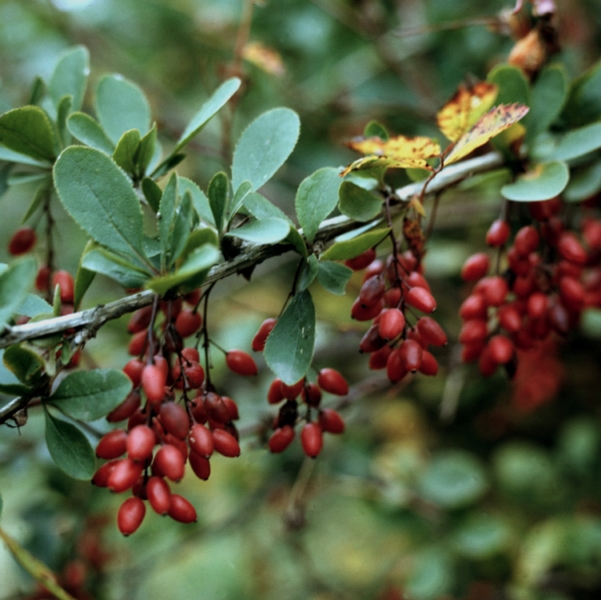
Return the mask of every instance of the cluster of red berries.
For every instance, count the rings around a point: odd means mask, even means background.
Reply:
[[[358,321],[373,321],[360,343],[360,351],[370,354],[369,367],[375,370],[385,369],[391,382],[397,383],[410,373],[420,372],[426,375],[437,375],[438,363],[433,354],[428,350],[429,346],[445,346],[448,338],[441,326],[431,316],[416,316],[414,309],[427,315],[433,313],[436,308],[436,301],[423,274],[423,267],[411,251],[391,255],[386,262],[377,258],[373,247],[357,257],[346,262],[347,266],[356,271],[365,269],[364,279],[358,297],[351,308],[351,316]]]
[[[125,428],[112,430],[100,439],[96,451],[97,456],[108,461],[99,468],[92,481],[117,493],[132,490],[132,496],[124,501],[119,510],[117,520],[120,531],[125,535],[132,534],[140,525],[146,513],[145,499],[156,513],[184,523],[196,521],[196,511],[190,502],[182,496],[171,492],[168,481],[179,482],[184,476],[187,461],[197,477],[206,481],[210,474],[210,458],[214,451],[228,457],[237,457],[240,453],[237,430],[234,422],[238,417],[238,407],[231,398],[217,394],[206,380],[198,349],[194,346],[184,347],[184,339],[197,333],[202,325],[202,316],[197,312],[200,296],[199,291],[186,297],[187,308],[181,298],[162,302],[162,331],[160,337],[155,330],[158,322],[157,311],[152,307],[141,308],[131,316],[128,329],[132,336],[128,351],[134,356],[123,368],[133,383],[133,392],[106,417],[109,422],[128,421]],[[257,375],[257,367],[251,356],[242,350],[232,350],[226,353],[226,363],[233,372],[242,375]]]
[[[506,269],[490,275],[491,263],[487,252],[471,255],[464,264],[461,275],[466,282],[472,282],[476,285],[460,307],[460,313],[463,323],[458,340],[463,344],[462,357],[464,362],[477,362],[483,375],[492,375],[502,364],[512,376],[516,367],[516,350],[532,350],[553,333],[564,336],[578,324],[583,309],[589,307],[601,307],[601,221],[589,218],[583,219],[579,226],[579,234],[568,228],[562,214],[564,207],[560,199],[556,199],[530,203],[529,207],[533,222],[520,228],[513,237],[513,243],[506,248],[511,235],[511,227],[507,221],[500,219],[493,222],[486,235],[486,244],[499,250],[498,265],[506,260]]]

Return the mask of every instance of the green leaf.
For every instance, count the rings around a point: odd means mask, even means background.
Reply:
[[[404,587],[407,596],[415,600],[437,600],[449,594],[453,587],[455,571],[451,557],[447,551],[439,546],[418,553],[412,560],[413,564],[411,573]]]
[[[560,65],[553,65],[543,70],[539,75],[531,90],[530,111],[526,118],[526,142],[529,143],[542,133],[548,130],[560,114],[566,102],[569,84],[565,69]]]
[[[319,266],[318,261],[315,255],[310,255],[303,263],[297,285],[297,293],[306,290],[313,282],[318,273]]]
[[[389,134],[385,126],[378,122],[379,121],[371,120],[365,127],[363,133],[363,137],[379,137],[381,140],[386,141],[389,139]]]
[[[342,181],[336,169],[327,167],[317,171],[302,181],[297,192],[295,202],[296,213],[304,235],[308,242],[312,243],[321,223],[332,211],[338,203],[338,191]]]
[[[586,336],[590,338],[601,339],[601,309],[591,307],[582,311],[582,316],[580,322],[580,331]]]
[[[138,86],[119,75],[110,75],[102,78],[98,85],[95,106],[97,116],[101,125],[113,143],[117,144],[123,134],[132,129],[138,129],[142,137],[149,131],[151,115],[148,102],[143,92]]]
[[[227,102],[236,92],[239,88],[241,84],[241,80],[237,78],[231,78],[224,82],[202,106],[200,109],[188,124],[180,137],[172,154],[179,152],[206,124]]]
[[[15,344],[5,349],[3,356],[4,365],[15,375],[20,382],[29,385],[33,384],[45,367],[44,361],[37,353],[19,344]]]
[[[228,216],[227,218],[228,224],[242,206],[244,202],[245,197],[250,193],[252,189],[252,185],[250,181],[244,181],[238,188],[234,194],[231,204],[228,208]]]
[[[81,430],[72,424],[53,416],[45,409],[45,434],[47,446],[51,456],[57,466],[71,477],[76,479],[87,480],[91,479],[96,469],[95,454],[88,440]]]
[[[223,171],[215,174],[209,183],[208,192],[208,197],[215,224],[220,234],[223,230],[225,221],[225,217],[229,200],[229,182],[227,176]]]
[[[184,177],[179,177],[180,192],[183,194],[189,192],[191,196],[193,206],[201,220],[210,225],[215,226],[215,222],[209,201],[206,195],[194,181]]]
[[[553,198],[561,193],[567,185],[569,180],[569,170],[567,166],[564,162],[556,161],[536,165],[531,171],[518,177],[514,183],[504,185],[501,189],[501,194],[507,199],[514,201],[541,201]]]
[[[382,209],[382,198],[379,198],[367,190],[349,181],[343,181],[339,190],[339,206],[340,212],[356,221],[365,222],[370,220],[377,216]]]
[[[13,372],[9,370],[4,362],[4,349],[0,349],[0,392],[16,396],[27,396],[33,393],[33,390],[26,386],[21,384],[19,380]]]
[[[300,131],[300,121],[298,115],[292,110],[285,108],[277,108],[266,112],[253,121],[243,133],[239,140],[234,153],[232,169],[232,181],[234,189],[238,188],[242,182],[247,180],[252,182],[253,190],[257,190],[269,180],[284,163],[295,147]]]
[[[190,253],[197,248],[205,244],[210,244],[216,247],[219,247],[219,239],[214,229],[209,227],[201,227],[201,228],[193,230],[188,238],[184,249],[180,258],[181,259],[185,260]]]
[[[151,279],[145,283],[145,287],[151,289],[159,294],[164,294],[171,289],[177,286],[184,284],[193,279],[195,283],[198,282],[196,287],[200,286],[210,268],[220,260],[221,256],[219,249],[210,244],[205,244],[189,254],[175,273]]]
[[[507,522],[499,516],[479,512],[469,516],[454,535],[454,547],[464,556],[474,559],[485,559],[505,551],[511,542],[511,530]]]
[[[346,260],[357,256],[368,249],[375,246],[385,238],[390,233],[390,228],[369,231],[351,239],[342,241],[336,242],[320,256],[320,260]]]
[[[13,151],[39,160],[52,162],[56,155],[55,149],[56,141],[50,121],[45,112],[37,106],[27,106],[11,110],[0,116],[0,144]]]
[[[34,317],[40,314],[48,314],[52,313],[52,307],[42,298],[34,294],[28,293],[24,300],[18,308],[15,314],[24,315],[30,317]]]
[[[73,419],[85,421],[93,421],[105,416],[125,399],[131,390],[132,386],[131,379],[120,370],[112,369],[97,369],[90,371],[76,371],[66,376],[61,382],[48,401]]]
[[[445,508],[453,509],[465,507],[472,504],[483,496],[489,488],[485,472],[481,464],[474,456],[463,451],[455,450],[449,450],[434,458],[422,474],[418,483],[420,494],[425,498]]]
[[[74,112],[69,117],[67,121],[67,126],[71,134],[78,140],[91,147],[102,151],[111,156],[115,148],[115,144],[111,141],[98,123],[90,116],[81,112]]]
[[[60,147],[63,148],[69,145],[71,141],[71,137],[68,130],[67,124],[67,120],[72,108],[72,96],[64,96],[61,100],[58,105],[56,121],[56,127],[58,134]]]
[[[5,271],[0,274],[0,332],[14,314],[17,314],[34,282],[37,272],[37,267],[35,258],[31,257],[27,257],[12,262]]]
[[[567,102],[563,111],[562,116],[572,127],[582,126],[597,120],[601,117],[601,61],[598,61],[593,67],[573,81]]]
[[[352,269],[344,265],[335,262],[323,260],[319,262],[319,269],[317,274],[317,278],[322,287],[332,294],[343,295],[346,293],[346,286],[353,273]]]
[[[135,177],[141,177],[149,170],[154,158],[160,159],[160,149],[157,143],[157,131],[156,124],[153,124],[152,129],[141,138],[137,156],[135,160],[136,166]],[[159,155],[157,158],[157,149],[159,151]]]
[[[264,356],[267,363],[276,376],[289,385],[296,383],[305,375],[311,364],[315,340],[315,310],[311,296],[308,291],[296,294],[277,321],[276,325],[268,337],[265,345]]]
[[[111,250],[132,258],[139,263],[145,261],[142,243],[143,221],[140,203],[126,174],[105,154],[95,149],[83,147],[69,147],[61,154],[54,167],[55,184],[60,198],[66,210],[79,225],[85,231],[96,241]]]
[[[137,156],[140,144],[140,132],[135,128],[124,133],[119,140],[113,153],[112,157],[115,163],[130,175],[134,175],[136,172],[136,156]]]
[[[38,160],[24,154],[11,150],[4,146],[0,145],[0,160],[12,163],[12,162],[34,166],[46,169],[50,168],[50,162],[43,160]]]
[[[159,211],[159,207],[163,191],[157,183],[152,179],[146,176],[141,183],[142,191],[151,209],[156,213]]]
[[[488,81],[498,86],[498,93],[494,103],[496,105],[517,103],[529,106],[530,102],[530,94],[528,82],[522,70],[516,66],[505,64],[501,64],[491,70],[487,78]]]
[[[161,244],[162,258],[161,257],[162,270],[168,269],[172,264],[171,255],[171,235],[173,230],[176,206],[178,199],[178,177],[176,173],[173,173],[170,178],[163,192],[159,208],[160,219],[158,224],[159,238]]]
[[[89,51],[83,46],[76,46],[63,53],[57,64],[51,77],[48,88],[49,94],[57,108],[61,98],[68,95],[72,97],[72,104],[73,110],[80,110],[85,92],[89,73]]]
[[[88,241],[80,258],[74,284],[74,304],[75,310],[78,310],[82,300],[85,294],[95,277],[96,273],[87,269],[83,265],[83,259],[90,250],[94,249],[96,245],[93,241]]]
[[[27,222],[30,218],[48,197],[53,186],[51,174],[48,171],[45,178],[36,189],[34,193],[29,207],[22,219],[22,223]]]
[[[581,170],[572,171],[570,177],[569,183],[563,195],[564,199],[569,202],[580,202],[589,198],[601,190],[601,162],[597,162]]]
[[[237,238],[256,244],[271,244],[279,242],[285,239],[288,235],[290,231],[290,224],[285,220],[277,218],[268,218],[258,221],[253,221],[231,231],[224,235]]]
[[[553,151],[545,155],[545,160],[560,160],[567,161],[584,155],[601,148],[601,123],[593,123],[593,124],[569,131],[557,142]]]
[[[135,289],[141,287],[149,278],[149,273],[143,271],[136,265],[102,247],[96,247],[83,255],[81,264],[82,268],[88,271],[104,275],[114,280],[127,289]]]

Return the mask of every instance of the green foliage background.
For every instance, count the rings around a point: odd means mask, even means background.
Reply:
[[[378,389],[357,348],[362,329],[350,320],[350,307],[361,283],[354,277],[342,298],[314,291],[319,323],[315,365],[336,365],[366,396],[346,409],[347,431],[342,437],[329,436],[323,453],[315,463],[304,458],[297,444],[282,456],[270,456],[256,437],[246,436],[240,459],[214,459],[211,479],[205,483],[188,478],[179,486],[198,508],[199,524],[185,527],[149,514],[139,533],[122,539],[112,521],[101,531],[102,544],[111,557],[102,573],[90,581],[92,598],[329,599],[395,598],[387,588],[405,589],[408,598],[514,598],[518,600],[595,599],[601,592],[601,423],[599,419],[600,347],[593,328],[581,331],[561,350],[568,367],[565,384],[554,401],[528,416],[516,415],[509,404],[511,389],[502,375],[485,381],[472,369],[450,372],[451,350],[439,354],[443,372],[435,379],[417,378],[407,389]],[[484,79],[491,68],[505,59],[514,42],[498,31],[466,21],[496,15],[506,4],[463,0],[398,1],[274,0],[255,5],[249,37],[280,52],[287,72],[278,77],[244,61],[245,90],[233,114],[212,121],[191,146],[178,172],[206,186],[214,173],[229,164],[233,145],[250,121],[273,106],[289,106],[301,116],[301,137],[290,161],[262,191],[290,215],[299,183],[316,168],[344,166],[356,157],[341,142],[360,133],[367,122],[377,118],[396,133],[435,135],[435,113],[467,76]],[[92,88],[102,74],[117,72],[138,83],[148,96],[166,147],[172,146],[198,107],[232,71],[237,36],[245,7],[239,0],[97,0],[70,10],[68,1],[0,1],[0,112],[25,103],[35,75],[49,75],[62,49],[81,43],[90,49]],[[43,441],[44,418],[34,409],[22,431],[3,429],[0,435],[0,490],[3,500],[2,527],[57,572],[78,552],[78,541],[91,519],[113,519],[121,499],[68,478],[53,466]],[[463,259],[484,246],[484,233],[500,207],[499,182],[492,180],[475,187],[467,185],[443,197],[425,265],[434,290],[441,299],[438,318],[453,337],[460,327],[455,316],[464,292],[457,277]],[[258,267],[249,286],[239,277],[218,285],[211,311],[218,339],[225,347],[247,347],[260,321],[279,312],[292,280],[292,262],[285,256]],[[601,7],[597,1],[559,1],[564,49],[559,57],[573,78],[599,58]],[[241,430],[267,418],[268,371],[252,382],[230,377],[215,356],[216,381],[241,404]],[[127,360],[126,319],[107,325],[88,346],[91,362],[119,369]],[[2,197],[0,239],[7,239],[25,212],[33,188],[24,183]],[[61,265],[74,272],[86,239],[64,214],[57,212]],[[0,598],[25,597],[32,584],[5,551],[0,551]],[[102,304],[120,296],[118,287],[99,277],[85,301]],[[457,393],[453,418],[441,419],[441,404]],[[409,182],[399,174],[397,186]]]

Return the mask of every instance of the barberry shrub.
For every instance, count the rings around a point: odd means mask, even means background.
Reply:
[[[7,263],[0,274],[0,391],[9,398],[0,409],[0,423],[27,433],[37,418],[49,456],[63,475],[86,482],[86,493],[109,505],[111,526],[133,543],[159,528],[203,528],[211,517],[211,498],[225,473],[258,504],[281,507],[288,528],[302,528],[312,517],[326,531],[330,514],[306,515],[313,482],[341,480],[345,489],[412,521],[397,532],[417,550],[406,568],[380,567],[378,585],[364,585],[365,596],[423,598],[503,597],[509,587],[521,598],[537,597],[561,568],[560,589],[580,590],[566,538],[585,551],[591,590],[601,578],[595,534],[601,527],[595,507],[601,499],[591,480],[601,433],[591,398],[579,401],[589,411],[579,417],[571,397],[551,415],[568,375],[563,360],[598,323],[601,312],[601,217],[600,212],[598,67],[570,82],[562,66],[547,63],[557,35],[554,3],[534,2],[531,12],[520,6],[502,22],[522,36],[507,60],[477,81],[460,84],[423,130],[393,133],[379,121],[367,122],[362,131],[345,130],[346,146],[363,156],[340,167],[314,165],[297,180],[289,207],[268,188],[303,146],[304,120],[288,106],[273,107],[232,128],[234,111],[254,92],[241,68],[221,69],[222,76],[177,135],[155,114],[158,101],[122,75],[95,76],[89,91],[90,55],[83,45],[65,50],[46,82],[37,79],[29,102],[0,113],[0,192],[37,181],[31,201],[6,237]],[[17,559],[41,583],[38,597],[67,592],[82,598],[108,562],[95,526],[88,524],[74,543],[75,553],[55,579],[10,537],[4,538]],[[218,118],[223,124],[223,163],[195,178],[184,153],[194,152],[202,129],[215,130]],[[460,200],[465,189],[495,197],[483,210],[443,210],[445,199]],[[268,462],[279,483],[258,486],[248,456]],[[445,234],[447,227],[469,234],[469,252],[457,259]],[[119,336],[118,352],[92,351],[93,337]],[[274,56],[248,43],[245,58],[266,65]],[[74,230],[83,240],[72,261],[63,246]],[[260,264],[276,264],[284,284],[273,285]],[[520,547],[522,529],[544,519],[542,526]],[[300,474],[283,501],[292,464]],[[546,545],[556,549],[544,561],[532,548]],[[534,574],[527,564],[534,552],[541,563]],[[366,448],[376,455],[368,468],[363,465]],[[532,432],[539,414],[545,418],[544,430]],[[556,517],[576,507],[578,516]]]

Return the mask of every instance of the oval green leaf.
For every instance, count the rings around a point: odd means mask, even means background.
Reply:
[[[353,272],[350,268],[344,265],[335,262],[324,260],[319,262],[319,269],[317,273],[317,279],[324,289],[333,294],[338,295],[344,295],[346,292],[346,286]]]
[[[569,182],[569,170],[566,164],[560,161],[555,161],[536,165],[530,172],[519,176],[515,182],[505,185],[501,189],[501,193],[506,199],[514,201],[543,201],[553,198],[562,192]]]
[[[143,286],[150,274],[140,270],[140,268],[117,255],[104,248],[97,247],[90,250],[84,254],[81,263],[82,269],[95,273],[99,273],[112,279],[127,289],[133,289]]]
[[[29,257],[13,261],[0,275],[0,332],[12,316],[16,314],[27,297],[28,293],[32,286],[36,276],[37,270],[36,260],[32,257]]]
[[[67,127],[69,131],[74,137],[90,147],[100,150],[110,155],[113,153],[115,146],[97,122],[90,116],[81,112],[74,112],[69,117],[67,121]]]
[[[343,181],[339,190],[339,208],[342,213],[356,221],[366,222],[376,217],[382,209],[382,198],[379,198],[367,190],[349,181]]]
[[[53,161],[56,155],[55,149],[56,139],[49,119],[44,111],[36,106],[26,106],[8,111],[0,117],[0,144],[13,151],[42,161]]]
[[[233,237],[249,242],[257,244],[271,244],[279,242],[285,239],[288,235],[290,231],[290,224],[285,220],[278,218],[269,217],[258,221],[253,221],[242,226],[227,233],[226,236]]]
[[[595,150],[601,148],[601,123],[593,123],[593,124],[569,131],[557,144],[552,152],[544,159],[551,160],[561,160],[565,161],[577,158]]]
[[[389,233],[390,228],[369,231],[351,239],[338,242],[336,242],[321,255],[320,260],[347,260],[355,257],[382,241]]]
[[[72,96],[72,110],[80,110],[86,89],[89,72],[89,51],[83,46],[77,46],[66,51],[59,60],[50,79],[48,90],[53,101],[56,107],[64,96]]]

